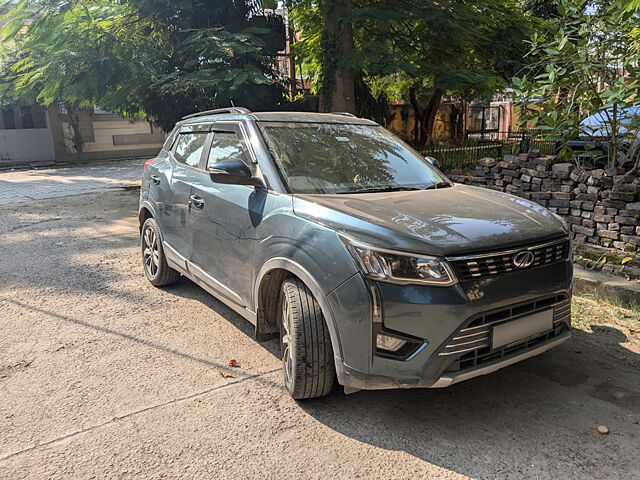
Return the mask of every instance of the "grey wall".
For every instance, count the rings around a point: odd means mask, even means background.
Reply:
[[[17,164],[42,163],[55,162],[55,158],[54,145],[51,130],[48,126],[47,128],[27,129],[0,129],[0,166]],[[47,114],[47,126],[50,125]]]

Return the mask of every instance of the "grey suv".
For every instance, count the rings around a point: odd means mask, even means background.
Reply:
[[[259,341],[280,335],[284,384],[295,399],[325,396],[337,381],[349,392],[364,389],[443,387],[496,370],[552,348],[569,338],[572,268],[567,227],[555,214],[527,200],[494,191],[454,184],[429,161],[374,122],[349,115],[278,112],[253,113],[236,107],[190,115],[177,124],[157,157],[145,163],[139,214],[144,272],[154,286],[168,285],[185,275],[252,323]]]

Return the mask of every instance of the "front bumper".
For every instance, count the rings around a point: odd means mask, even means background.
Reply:
[[[383,316],[383,328],[389,332],[412,337],[424,342],[412,356],[403,360],[375,356],[372,322],[370,283],[359,275],[353,277],[328,295],[329,301],[340,339],[340,346],[336,353],[337,378],[342,385],[355,389],[370,389],[444,387],[467,379],[486,374],[543,352],[567,340],[570,336],[570,304],[572,268],[570,261],[563,261],[543,267],[471,280],[447,288],[411,285],[375,284],[381,297]],[[554,329],[523,342],[494,350],[490,346],[492,324],[513,320],[532,312],[554,307]],[[471,342],[472,349],[466,350],[455,344],[468,341],[459,333],[475,329],[486,342]]]
[[[439,388],[446,387],[473,378],[495,372],[500,369],[538,355],[567,341],[571,336],[570,331],[566,330],[554,338],[543,343],[539,346],[524,350],[520,353],[508,357],[501,360],[490,363],[477,368],[461,372],[442,375],[430,388]]]

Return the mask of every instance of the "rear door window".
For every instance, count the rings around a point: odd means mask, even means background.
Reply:
[[[193,167],[198,167],[199,165],[207,136],[207,132],[191,132],[189,133],[180,133],[176,142],[174,153],[174,157],[177,162]]]
[[[163,149],[169,151],[170,151],[174,142],[175,138],[177,135],[177,128],[175,128],[168,136],[165,141],[163,145]]]

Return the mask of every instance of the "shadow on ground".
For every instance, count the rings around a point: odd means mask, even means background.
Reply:
[[[574,472],[592,472],[596,466],[610,472],[621,472],[607,478],[628,478],[622,472],[638,472],[638,464],[628,463],[639,434],[640,406],[640,369],[631,369],[621,360],[594,367],[592,359],[605,357],[610,361],[616,353],[633,362],[639,357],[618,344],[610,350],[594,347],[585,336],[594,335],[577,330],[569,344],[512,367],[444,389],[362,392],[346,397],[337,390],[328,397],[300,404],[304,411],[327,427],[356,440],[387,450],[402,451],[428,462],[474,478],[578,478]],[[627,454],[621,454],[612,437],[619,437],[624,429],[630,435]],[[634,392],[618,385],[620,379],[613,372],[624,371],[628,383],[637,385]],[[593,429],[599,424],[607,424],[614,432],[608,437],[598,435]],[[626,341],[626,335],[611,327],[607,333],[621,342]]]
[[[444,389],[365,391],[346,396],[338,385],[328,397],[298,403],[300,409],[326,427],[355,440],[386,450],[401,451],[425,461],[474,478],[573,478],[574,472],[593,472],[596,467],[608,471],[635,471],[637,466],[627,462],[635,447],[629,442],[629,452],[616,459],[618,447],[611,442],[625,427],[632,440],[639,433],[640,409],[640,356],[626,348],[627,336],[617,328],[600,326],[591,333],[574,329],[572,341],[540,356],[494,373]],[[246,335],[253,336],[253,326],[190,281],[185,280],[167,289],[167,293],[200,301],[228,320]],[[598,435],[593,428],[602,423],[609,425],[613,432],[609,437]],[[275,341],[260,345],[276,357],[280,354],[279,345]]]

